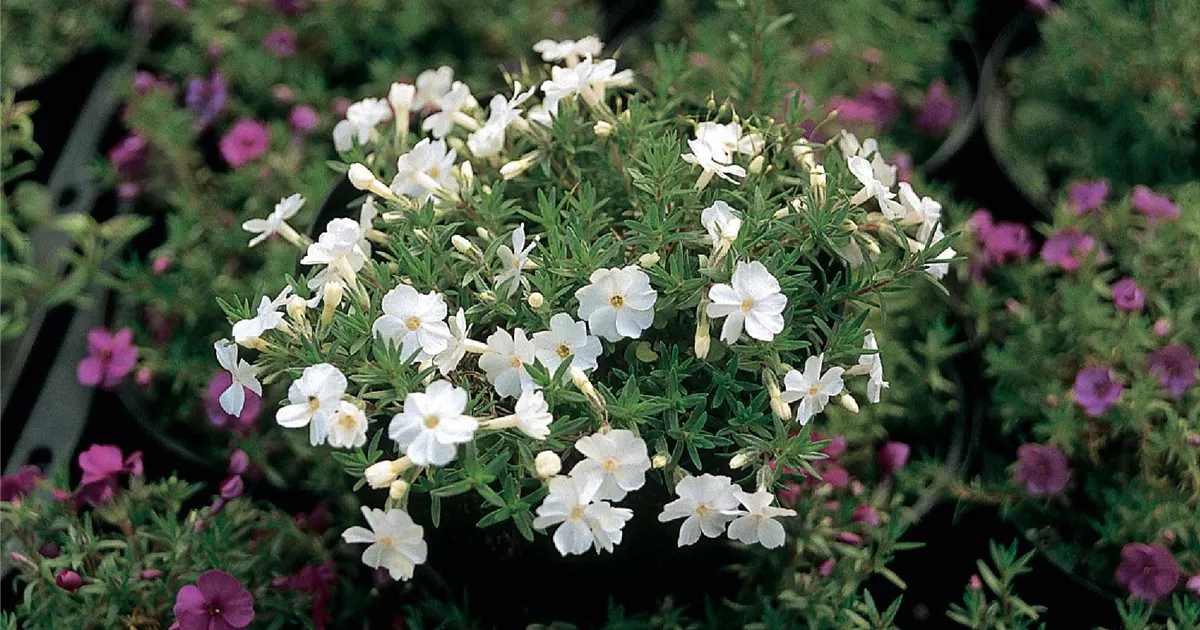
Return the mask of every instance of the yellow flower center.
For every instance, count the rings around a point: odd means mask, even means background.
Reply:
[[[522,362],[520,358],[515,355],[510,356],[509,364],[512,368],[517,369],[522,368]]]
[[[315,396],[311,395],[307,397],[307,408],[310,413],[314,413],[319,410],[321,404],[319,399]]]
[[[622,295],[613,295],[609,301],[611,306],[618,309],[624,307],[625,300]]]
[[[432,430],[437,428],[440,422],[440,418],[435,414],[430,414],[425,416],[423,420],[424,426],[428,429]]]
[[[572,508],[569,516],[569,520],[580,520],[583,516],[585,507],[581,505],[577,505]]]
[[[814,383],[809,389],[809,395],[814,396],[818,394],[820,390],[819,383]]]
[[[357,424],[355,418],[350,414],[339,414],[339,425],[345,430],[349,431],[355,429]]]
[[[415,331],[419,329],[421,325],[421,319],[415,316],[413,316],[408,318],[405,322],[406,326],[409,331]]]
[[[557,346],[556,350],[556,354],[561,358],[565,358],[571,355],[571,348],[566,344],[564,343]]]
[[[743,301],[741,305],[741,310],[745,313],[750,313],[753,309],[754,303],[752,298],[747,297]]]
[[[381,535],[376,537],[376,543],[386,547],[394,549],[396,545],[396,543],[393,537],[389,535]]]
[[[616,470],[618,466],[618,462],[613,458],[606,458],[602,463],[602,468],[605,472],[610,473]]]

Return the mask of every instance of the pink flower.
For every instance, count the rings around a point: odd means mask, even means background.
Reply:
[[[899,151],[892,155],[893,166],[897,167],[897,177],[898,181],[907,182],[911,183],[914,175],[914,162],[910,153]]]
[[[225,479],[220,486],[219,491],[220,498],[226,501],[231,501],[242,496],[245,488],[243,479],[240,475],[234,474]]]
[[[919,132],[932,136],[940,136],[945,134],[956,120],[959,106],[959,99],[950,93],[943,79],[936,79],[928,86],[924,100],[916,115],[915,124]]]
[[[1119,584],[1127,589],[1133,597],[1151,602],[1155,602],[1168,596],[1176,587],[1180,578],[1179,568],[1170,552],[1156,544],[1130,543],[1124,546],[1121,553],[1122,560],[1116,571],[1116,579]]]
[[[800,497],[801,487],[797,482],[788,481],[783,483],[783,488],[776,491],[776,494],[779,499],[781,504],[786,505],[794,505]]]
[[[1093,251],[1096,245],[1094,238],[1075,228],[1067,228],[1051,236],[1044,244],[1041,253],[1041,259],[1047,263],[1055,265],[1067,271],[1075,271],[1079,269],[1083,256]]]
[[[861,54],[862,60],[869,65],[880,65],[884,59],[884,54],[880,49],[872,47],[864,50]]]
[[[218,570],[209,570],[202,574],[195,585],[186,585],[178,592],[173,611],[178,621],[179,630],[218,630],[239,629],[247,627],[254,620],[254,598],[233,576]]]
[[[162,255],[155,258],[152,263],[151,268],[153,275],[160,276],[170,269],[174,261],[170,256]]]
[[[893,86],[885,82],[878,82],[858,91],[855,98],[860,102],[867,104],[874,110],[875,114],[873,122],[876,128],[881,130],[886,128],[892,124],[899,113],[900,99],[898,92]]]
[[[1154,322],[1152,329],[1154,333],[1160,337],[1165,337],[1170,333],[1171,327],[1170,321],[1165,318],[1160,318]]]
[[[857,523],[863,523],[871,527],[877,527],[881,521],[878,510],[873,506],[868,504],[864,504],[856,507],[853,512],[851,521]]]
[[[834,45],[832,40],[828,38],[820,38],[810,43],[809,52],[813,58],[818,59],[825,57],[832,51]]]
[[[142,191],[142,186],[147,170],[147,162],[150,145],[146,138],[139,134],[135,133],[124,138],[108,152],[108,159],[116,171],[119,181],[117,192],[120,199],[125,200],[136,198]]]
[[[315,109],[308,105],[300,104],[293,107],[289,115],[289,123],[294,133],[304,135],[313,131],[317,126],[319,122],[318,115]]]
[[[285,26],[278,26],[267,33],[262,42],[263,48],[269,53],[277,58],[281,59],[291,57],[296,53],[297,43],[295,34],[292,30]]]
[[[96,505],[110,501],[116,492],[120,476],[126,474],[139,477],[143,472],[142,453],[138,450],[125,459],[120,448],[112,445],[94,444],[78,456],[78,464],[83,473],[76,496],[79,501],[91,505]]]
[[[835,489],[841,489],[847,487],[850,481],[849,472],[839,464],[832,463],[818,468],[822,481],[826,484]]]
[[[270,141],[268,129],[262,122],[253,119],[243,118],[236,123],[222,138],[219,144],[220,153],[227,163],[234,168],[240,168],[264,155],[268,149]]]
[[[1033,252],[1034,246],[1029,229],[1023,224],[1005,221],[995,222],[987,209],[982,208],[973,213],[967,224],[972,228],[981,250],[977,260],[972,261],[972,274],[978,280],[982,280],[983,272],[989,267],[1002,265],[1028,258]]]
[[[74,571],[70,570],[60,570],[55,576],[55,585],[68,592],[73,593],[83,585],[83,581],[80,575]]]
[[[337,575],[332,561],[326,561],[320,564],[308,564],[301,568],[297,573],[278,577],[271,583],[275,588],[294,590],[313,595],[310,617],[316,630],[324,630],[332,621],[332,617],[329,611],[328,604],[332,596],[332,588],[337,579]]]
[[[222,408],[219,401],[220,396],[232,383],[232,375],[227,371],[222,369],[215,372],[209,381],[203,403],[205,413],[211,425],[217,428],[224,428],[228,427],[241,434],[247,434],[255,427],[262,408],[261,397],[248,389],[245,389],[245,402],[240,416],[233,416],[225,412]]]
[[[1095,180],[1080,180],[1071,184],[1068,190],[1068,205],[1075,211],[1076,215],[1082,215],[1097,209],[1102,205],[1109,195],[1110,187],[1108,179],[1097,179]]]
[[[149,389],[152,383],[153,377],[153,373],[149,367],[143,366],[136,371],[134,378],[134,382],[143,389]]]
[[[248,455],[243,449],[237,449],[231,454],[228,466],[228,470],[231,475],[243,475],[249,470],[250,464],[250,460]]]
[[[1023,444],[1018,449],[1018,463],[1013,473],[1014,478],[1032,497],[1044,497],[1060,493],[1066,488],[1071,472],[1065,454],[1055,444]]]
[[[1160,221],[1177,219],[1181,213],[1181,208],[1167,196],[1157,194],[1147,187],[1140,184],[1134,188],[1131,200],[1134,210],[1148,217],[1150,227]]]
[[[1139,311],[1143,308],[1146,296],[1145,292],[1141,289],[1133,278],[1124,278],[1114,283],[1111,287],[1111,297],[1117,309],[1127,313]]]
[[[1076,403],[1080,405],[1088,416],[1095,417],[1104,415],[1119,399],[1123,390],[1123,385],[1115,380],[1115,376],[1110,368],[1103,366],[1090,366],[1082,369],[1078,372],[1073,385],[1072,393]]]
[[[827,577],[831,576],[836,565],[836,559],[830,557],[821,563],[818,568],[818,572],[821,577]]]
[[[1200,598],[1200,573],[1198,573],[1189,578],[1186,583],[1186,589],[1193,597]]]
[[[879,462],[885,474],[891,474],[903,468],[907,463],[910,456],[911,450],[910,446],[904,443],[895,441],[888,441],[879,451],[878,456]]]
[[[114,389],[133,371],[139,355],[137,348],[132,345],[133,332],[128,328],[123,328],[114,335],[104,328],[96,328],[89,332],[87,337],[90,354],[77,365],[77,378],[81,384],[92,387],[100,387],[104,389]]]
[[[38,482],[45,478],[38,466],[26,465],[20,468],[16,474],[0,476],[0,501],[9,502],[14,502],[28,495],[35,489]]]
[[[1161,387],[1176,398],[1183,396],[1186,391],[1197,382],[1196,372],[1200,365],[1188,346],[1180,343],[1175,343],[1156,350],[1148,354],[1146,359],[1150,374],[1158,378]]]

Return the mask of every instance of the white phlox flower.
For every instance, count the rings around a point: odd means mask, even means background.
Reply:
[[[255,368],[243,359],[238,359],[238,346],[225,338],[214,343],[214,348],[219,365],[232,375],[232,383],[219,395],[219,404],[225,412],[235,417],[240,416],[243,410],[245,399],[245,390],[248,389],[257,395],[262,396],[262,386],[257,378]]]
[[[700,139],[688,139],[688,147],[691,153],[685,153],[681,156],[684,161],[701,167],[702,172],[697,181],[696,188],[704,188],[714,175],[735,184],[741,183],[736,178],[744,178],[746,174],[745,168],[732,163],[732,157],[720,147],[716,147]]]
[[[531,269],[535,267],[530,258],[530,254],[537,244],[536,240],[526,243],[525,225],[521,223],[512,233],[512,247],[501,245],[497,250],[497,254],[501,260],[502,272],[496,276],[494,281],[497,288],[509,280],[506,296],[512,297],[520,286],[527,285],[527,281],[522,277],[522,270]]]
[[[587,57],[576,66],[565,68],[556,66],[551,68],[551,79],[542,83],[541,88],[545,95],[543,103],[547,111],[552,115],[557,113],[558,103],[563,99],[578,95],[591,105],[596,106],[602,104],[607,87],[621,87],[631,85],[633,81],[632,71],[626,70],[616,73],[616,60],[607,59],[595,64],[592,57]]]
[[[325,267],[307,282],[307,287],[315,294],[309,305],[314,308],[321,296],[321,292],[327,281],[338,280],[349,286],[355,286],[357,272],[364,266],[367,256],[359,245],[361,229],[357,221],[347,218],[337,218],[329,222],[325,232],[320,235],[317,242],[310,244],[300,263],[306,265],[321,265]]]
[[[476,419],[465,414],[468,397],[467,391],[444,380],[439,380],[429,385],[424,392],[410,392],[405,399],[402,412],[394,416],[388,428],[388,434],[415,464],[421,466],[445,466],[455,458],[457,445],[471,441],[479,425]]]
[[[340,402],[337,410],[328,426],[327,441],[330,447],[351,449],[361,447],[366,443],[368,423],[365,413],[359,406],[349,401],[344,400]]]
[[[717,200],[710,206],[704,209],[701,214],[701,224],[707,231],[714,251],[726,249],[737,239],[742,223],[740,216],[724,201]]]
[[[399,509],[385,511],[364,506],[361,509],[370,529],[359,526],[352,526],[343,532],[342,537],[347,544],[369,544],[362,556],[362,561],[368,567],[386,569],[392,578],[399,581],[411,579],[416,565],[424,563],[427,557],[427,545],[423,537],[423,528],[415,523],[407,512]]]
[[[570,472],[571,477],[598,477],[602,482],[596,493],[596,499],[619,501],[629,492],[641,488],[645,481],[645,474],[651,467],[646,442],[631,431],[624,429],[616,429],[603,433],[598,433],[578,439],[574,448],[586,457],[579,461]]]
[[[300,378],[290,385],[288,392],[288,404],[277,411],[276,418],[278,424],[286,428],[297,428],[309,426],[310,444],[316,446],[324,442],[327,438],[330,422],[338,412],[348,384],[346,377],[333,365],[326,363],[306,367]]]
[[[486,376],[500,396],[518,398],[525,389],[538,388],[525,366],[535,361],[535,349],[532,342],[521,328],[515,328],[512,334],[502,329],[498,329],[487,338],[487,348],[478,359],[479,367],[485,371]]]
[[[415,84],[415,95],[412,102],[412,109],[417,110],[442,108],[442,99],[452,88],[454,74],[452,68],[448,66],[442,66],[434,70],[427,70],[418,75]]]
[[[510,428],[515,428],[531,438],[538,440],[545,440],[550,434],[550,425],[553,421],[553,417],[545,400],[543,392],[531,389],[525,389],[521,394],[515,406],[513,414],[481,423],[481,427],[495,430]]]
[[[397,173],[392,182],[390,188],[396,195],[407,196],[423,203],[434,197],[436,193],[453,194],[458,191],[458,181],[453,172],[457,154],[453,149],[448,150],[444,140],[431,140],[425,137],[408,152],[398,158],[397,165]]]
[[[857,137],[853,134],[843,129],[839,135],[839,150],[847,159],[853,156],[863,157],[868,159],[878,152],[878,142],[873,138],[867,138],[860,143]]]
[[[293,244],[300,245],[302,240],[298,233],[286,222],[296,215],[306,202],[305,198],[299,194],[294,194],[280,200],[274,207],[273,211],[264,219],[249,219],[242,224],[242,229],[248,232],[256,234],[249,242],[247,247],[253,247],[278,234]]]
[[[589,277],[590,284],[576,291],[575,296],[579,302],[578,316],[587,322],[590,330],[593,334],[613,342],[626,338],[638,338],[653,322],[657,292],[650,286],[649,277],[644,271],[636,266],[621,268],[597,269]]]
[[[731,278],[731,284],[716,284],[711,287],[708,295],[710,302],[706,308],[706,314],[713,319],[725,318],[720,338],[726,345],[736,343],[744,328],[748,336],[761,341],[770,341],[785,328],[782,314],[788,300],[782,293],[778,282],[760,262],[754,261],[749,262],[739,261]]]
[[[452,336],[446,321],[448,307],[443,297],[435,291],[423,294],[407,284],[399,284],[385,294],[382,300],[382,315],[376,319],[372,326],[373,334],[382,338],[385,342],[399,346],[403,358],[424,361],[449,349]]]
[[[264,332],[278,328],[284,322],[285,316],[278,310],[285,306],[291,296],[291,285],[285,287],[273,300],[265,296],[261,297],[259,306],[257,308],[255,317],[238,321],[232,326],[232,332],[235,342],[244,346],[255,346]]]
[[[522,111],[519,107],[536,91],[536,87],[531,87],[527,92],[521,93],[521,86],[518,81],[514,86],[514,96],[511,100],[503,95],[495,95],[489,103],[489,118],[480,128],[469,135],[467,141],[468,148],[475,157],[484,158],[495,156],[503,150],[508,126],[519,119]]]
[[[678,498],[666,504],[657,518],[661,523],[679,519],[685,519],[681,527],[677,545],[681,547],[693,544],[699,540],[701,534],[709,538],[717,538],[723,534],[729,521],[735,518],[727,513],[736,508],[739,502],[733,493],[737,490],[728,476],[716,476],[706,473],[699,476],[689,476],[682,479],[676,484],[674,491]]]
[[[603,49],[603,43],[597,36],[587,36],[577,40],[569,40],[556,41],[545,39],[534,44],[533,50],[541,55],[542,59],[547,62],[564,61],[569,67],[577,64],[581,59],[599,56]]]
[[[536,357],[552,376],[557,372],[563,361],[570,359],[572,367],[582,370],[594,370],[598,365],[598,357],[604,352],[599,338],[588,334],[586,322],[576,321],[568,314],[559,313],[551,317],[549,330],[534,333],[532,337]]]
[[[356,143],[361,146],[370,143],[376,134],[376,128],[380,123],[390,120],[393,114],[392,108],[386,99],[367,98],[350,105],[346,112],[346,117],[335,126],[333,133],[335,148],[338,152],[350,151]]]
[[[422,130],[430,132],[435,139],[441,139],[448,135],[456,124],[473,128],[477,128],[478,124],[475,120],[463,114],[463,110],[472,108],[476,106],[476,102],[468,86],[456,80],[449,91],[441,97],[439,111],[427,117],[422,124]]]
[[[468,350],[468,345],[478,343],[469,339],[470,328],[467,323],[464,310],[460,307],[458,312],[452,317],[447,320],[449,335],[446,348],[433,356],[433,363],[444,376],[448,376],[459,364]]]
[[[633,512],[626,508],[615,508],[606,501],[597,499],[596,494],[602,482],[596,477],[579,478],[575,477],[557,476],[549,480],[549,493],[537,509],[533,526],[541,531],[553,525],[559,525],[553,536],[555,547],[563,556],[583,554],[590,548],[595,548],[597,552],[604,550],[611,552],[616,544],[620,544],[624,524],[633,517]]]
[[[917,241],[909,240],[910,247],[915,251],[923,251],[929,245],[935,244],[945,238],[940,222],[932,224],[923,224],[918,230]],[[925,265],[924,271],[932,277],[940,280],[945,277],[949,270],[949,262],[934,262]],[[956,256],[956,251],[951,247],[947,247],[936,256],[935,261],[946,261]]]
[[[865,158],[855,156],[848,158],[848,168],[863,187],[851,197],[850,202],[855,205],[862,205],[872,198],[876,199],[880,208],[884,215],[890,218],[898,218],[902,216],[904,211],[901,205],[894,200],[895,194],[889,190],[888,186],[878,179],[870,163]]]
[[[831,367],[822,374],[823,354],[808,357],[803,372],[793,369],[786,374],[784,380],[785,388],[781,395],[782,399],[789,404],[799,401],[796,411],[796,420],[804,426],[814,416],[824,410],[830,397],[837,395],[843,390],[844,384],[842,379],[843,367]]]
[[[774,519],[781,516],[795,516],[796,512],[791,509],[770,506],[776,495],[766,491],[750,493],[735,489],[733,495],[745,509],[741,510],[729,510],[728,515],[737,517],[728,525],[728,538],[747,544],[760,544],[764,547],[770,549],[782,546],[786,539],[784,527]]]
[[[733,154],[738,153],[751,156],[761,153],[765,145],[763,136],[757,133],[743,134],[741,125],[734,122],[725,124],[714,122],[700,122],[697,126],[695,133],[697,139],[707,144],[723,157],[725,162],[731,161]]]
[[[877,341],[873,331],[868,330],[864,339],[863,350],[874,351],[873,353],[860,355],[857,363],[868,370],[869,379],[867,386],[868,400],[872,403],[879,403],[882,389],[888,388],[889,384],[883,377],[883,364],[878,349]]]

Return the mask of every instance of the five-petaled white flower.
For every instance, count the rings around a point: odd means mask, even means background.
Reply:
[[[231,329],[235,342],[242,345],[249,345],[255,343],[266,331],[277,329],[284,321],[285,315],[277,310],[286,305],[291,295],[291,285],[285,287],[273,300],[262,295],[255,317],[236,322]]]
[[[456,115],[464,109],[473,107],[476,103],[468,86],[456,80],[449,91],[440,98],[440,111],[427,117],[422,124],[422,129],[430,132],[434,138],[440,139],[448,135],[453,128],[456,120]]]
[[[383,313],[372,325],[373,333],[388,343],[399,345],[402,357],[423,361],[444,351],[450,346],[451,334],[446,321],[448,307],[443,297],[435,291],[422,294],[408,284],[399,284],[385,294],[382,300]]]
[[[785,328],[782,314],[788,300],[782,293],[778,282],[760,262],[755,261],[749,262],[739,261],[731,278],[731,284],[714,284],[709,291],[710,302],[706,308],[706,314],[713,319],[726,317],[721,334],[721,340],[727,344],[736,343],[744,328],[749,336],[760,341],[770,341]]]
[[[338,218],[329,222],[325,232],[320,235],[317,242],[311,244],[300,262],[305,265],[325,265],[306,285],[316,293],[309,306],[315,306],[321,295],[321,290],[327,281],[338,280],[352,286],[356,281],[356,275],[366,262],[367,257],[359,245],[361,228],[357,221],[347,218]]]
[[[740,153],[746,155],[755,155],[762,152],[764,145],[763,135],[757,133],[743,134],[741,126],[737,123],[730,123],[724,124],[713,122],[702,122],[697,125],[696,134],[697,139],[706,143],[716,152],[724,156],[723,162],[731,161],[733,153]]]
[[[555,546],[561,555],[582,554],[593,546],[598,552],[602,549],[610,552],[622,540],[622,529],[625,523],[632,518],[633,512],[626,508],[614,508],[606,501],[597,499],[596,494],[603,482],[597,477],[579,478],[575,477],[557,476],[549,481],[549,493],[537,509],[533,525],[536,529],[543,530],[552,525],[559,525],[553,536]]]
[[[582,370],[594,370],[598,365],[597,359],[604,350],[598,338],[588,334],[587,323],[575,321],[569,314],[559,313],[551,317],[549,330],[535,333],[532,337],[536,357],[552,376],[558,370],[562,362],[570,358],[572,367]]]
[[[243,359],[239,360],[238,355],[238,346],[225,338],[214,343],[214,348],[219,365],[231,374],[232,381],[228,388],[219,395],[219,404],[225,412],[236,417],[241,415],[244,405],[246,388],[260,396],[262,395],[262,386],[257,378],[255,368]]]
[[[466,344],[470,330],[467,324],[464,310],[460,307],[458,312],[447,320],[449,335],[446,348],[433,357],[433,362],[444,376],[448,376],[459,364],[467,351]]]
[[[860,205],[875,197],[882,212],[889,218],[901,218],[904,212],[902,205],[894,200],[895,194],[889,190],[889,186],[879,179],[870,162],[861,157],[853,156],[848,159],[849,170],[859,181],[863,187],[851,197],[850,202],[855,205]]]
[[[526,389],[521,394],[515,406],[513,415],[518,429],[523,433],[536,440],[544,440],[550,435],[549,427],[553,420],[552,415],[541,391]]]
[[[395,194],[411,197],[422,203],[431,199],[437,190],[444,190],[452,193],[458,191],[458,182],[453,173],[457,152],[452,149],[448,150],[444,140],[431,140],[425,137],[408,152],[398,158],[397,165],[397,173],[389,187]]]
[[[305,368],[301,376],[290,385],[288,392],[289,404],[281,408],[276,415],[277,423],[286,428],[297,428],[309,425],[310,441],[311,445],[315,446],[324,442],[328,434],[330,422],[337,413],[348,383],[343,373],[331,364],[322,363]]]
[[[936,222],[932,224],[922,224],[918,230],[917,241],[910,241],[910,245],[917,251],[923,251],[926,247],[937,243],[945,238],[940,222]],[[925,265],[924,271],[932,277],[940,280],[949,272],[949,262],[934,262]],[[935,257],[934,261],[946,261],[958,254],[952,247],[946,247]]]
[[[843,367],[831,367],[822,374],[823,354],[808,357],[803,372],[793,369],[786,374],[784,380],[785,390],[780,397],[789,404],[798,400],[800,401],[796,411],[796,420],[802,425],[807,424],[810,419],[824,409],[830,397],[837,395],[843,390],[844,384],[842,379]]]
[[[646,443],[631,431],[624,429],[617,429],[602,433],[598,433],[578,439],[574,446],[586,459],[579,461],[569,474],[573,477],[597,477],[603,482],[595,495],[599,499],[618,501],[624,498],[628,492],[641,488],[645,481],[645,474],[651,466]]]
[[[898,186],[898,197],[904,212],[901,218],[906,224],[918,224],[931,227],[940,221],[942,208],[941,204],[929,197],[919,197],[908,182],[900,182]]]
[[[873,331],[868,330],[864,339],[863,349],[875,352],[860,355],[858,362],[860,366],[866,366],[869,370],[869,379],[867,387],[868,399],[870,403],[879,403],[881,390],[889,387],[889,383],[883,379],[883,364],[878,349],[877,341]]]
[[[435,70],[431,69],[426,70],[419,74],[415,82],[416,92],[412,104],[412,108],[417,111],[428,108],[440,108],[442,99],[451,89],[453,82],[453,69],[448,66],[441,66]]]
[[[869,158],[878,151],[878,142],[873,138],[867,138],[860,143],[857,137],[853,134],[845,130],[841,130],[839,138],[839,148],[842,154],[847,158],[854,156]]]
[[[658,517],[659,521],[664,523],[672,520],[685,519],[681,527],[677,545],[681,547],[693,544],[698,541],[701,535],[711,538],[719,537],[725,530],[726,525],[733,517],[726,512],[735,509],[738,503],[734,493],[736,489],[728,476],[715,476],[707,473],[700,476],[689,476],[682,479],[675,485],[675,493],[679,498],[667,503]]]
[[[424,392],[410,392],[405,399],[402,412],[394,416],[388,428],[388,434],[415,464],[421,466],[444,466],[455,458],[457,445],[471,441],[479,424],[476,419],[465,414],[468,397],[467,391],[444,380],[439,380],[429,385]]]
[[[397,508],[385,511],[362,506],[362,512],[371,529],[354,525],[343,532],[343,540],[350,544],[369,544],[362,556],[363,563],[372,568],[385,568],[394,580],[408,580],[413,576],[415,565],[424,563],[427,556],[427,545],[423,537],[423,528],[415,523],[408,513]]]
[[[682,154],[682,159],[686,162],[702,167],[703,171],[697,184],[698,187],[703,187],[712,176],[716,175],[734,184],[740,183],[735,178],[744,178],[746,174],[745,168],[732,163],[732,157],[720,147],[716,147],[698,138],[688,140],[688,146],[691,152]]]
[[[701,212],[701,224],[707,230],[710,241],[714,249],[727,248],[735,241],[738,236],[742,223],[741,219],[726,202],[718,200]]]
[[[596,36],[587,36],[577,40],[569,40],[555,41],[547,39],[539,41],[532,46],[534,51],[541,54],[543,61],[551,62],[565,60],[568,65],[573,65],[583,58],[599,56],[603,48],[603,42]]]
[[[592,333],[613,342],[626,338],[638,338],[653,322],[657,292],[650,286],[648,274],[636,266],[621,268],[597,269],[589,277],[590,284],[576,291],[575,296],[580,304],[577,316],[587,321]]]
[[[254,247],[276,234],[284,236],[290,240],[298,240],[298,234],[287,224],[287,220],[295,216],[306,202],[305,198],[299,194],[294,194],[280,200],[266,219],[249,219],[242,224],[242,230],[257,234],[249,242],[248,247]]]
[[[580,94],[585,101],[595,104],[602,102],[607,88],[631,85],[634,77],[629,69],[616,73],[616,60],[608,59],[595,64],[592,57],[587,57],[580,63],[572,67],[565,68],[556,66],[551,68],[551,79],[543,82],[541,88],[545,95],[543,103],[547,111],[552,114],[557,114],[559,100]]]
[[[512,233],[512,248],[502,245],[498,247],[497,252],[502,264],[502,272],[495,277],[495,284],[498,288],[507,281],[512,280],[507,288],[506,295],[510,297],[516,292],[518,288],[527,282],[522,276],[522,270],[532,266],[529,256],[536,245],[536,241],[526,243],[525,225],[521,223]]]
[[[757,543],[769,549],[782,546],[785,541],[785,532],[783,526],[773,519],[780,516],[796,516],[795,510],[770,506],[776,495],[766,491],[760,491],[750,494],[735,488],[733,494],[746,510],[729,510],[728,515],[737,517],[728,527],[728,537],[749,545]]]
[[[363,446],[367,440],[366,432],[368,427],[368,422],[364,411],[353,402],[342,400],[328,427],[328,444],[335,448],[357,448]]]
[[[500,153],[504,147],[507,127],[521,116],[522,110],[518,108],[534,93],[537,87],[531,87],[527,92],[521,93],[521,85],[518,81],[514,86],[514,96],[511,100],[503,95],[495,95],[489,103],[489,117],[483,126],[469,135],[467,141],[468,148],[474,156],[482,158],[491,157]]]
[[[487,350],[481,354],[478,361],[479,367],[484,370],[488,379],[494,386],[497,393],[503,397],[519,397],[523,390],[537,387],[524,365],[533,363],[535,359],[535,349],[532,342],[521,328],[515,328],[512,334],[502,329],[498,329],[487,338]]]
[[[355,144],[364,145],[371,141],[377,125],[391,119],[393,115],[392,107],[386,99],[367,98],[350,105],[346,112],[346,118],[338,123],[333,130],[333,137],[335,148],[338,152],[350,151]]]

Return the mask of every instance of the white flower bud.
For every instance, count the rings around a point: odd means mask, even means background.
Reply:
[[[293,295],[288,300],[286,304],[286,311],[290,319],[294,322],[302,324],[306,318],[307,302],[299,296]]]
[[[710,322],[706,313],[707,299],[702,299],[697,311],[697,326],[694,337],[694,350],[698,358],[702,360],[706,358],[711,346],[710,329]]]
[[[373,193],[382,197],[393,200],[397,199],[396,195],[364,165],[360,163],[355,163],[350,166],[348,173],[348,177],[353,186],[357,189]]]
[[[827,183],[826,173],[823,166],[819,165],[814,165],[810,171],[810,183],[814,190],[818,203],[824,203],[826,197]]]
[[[496,299],[496,296],[494,292],[490,290],[485,290],[479,294],[479,299],[484,302],[489,303],[494,303]]]
[[[428,243],[429,239],[427,232],[421,228],[413,228],[412,232],[415,237]]]
[[[660,255],[656,252],[640,255],[638,265],[644,268],[650,268],[658,264],[661,259]]]
[[[666,466],[669,461],[669,457],[664,454],[661,453],[654,455],[651,461],[652,468],[656,469],[660,469]]]
[[[739,452],[730,459],[729,465],[731,469],[740,469],[746,467],[750,462],[750,458],[745,453]]]
[[[397,478],[401,471],[397,470],[396,462],[389,460],[385,460],[372,465],[366,468],[364,472],[365,479],[370,487],[376,489],[388,488]]]
[[[540,152],[536,150],[528,153],[517,160],[508,162],[503,165],[500,170],[501,176],[506,180],[512,179],[521,175],[535,165],[540,156]]]
[[[859,412],[859,406],[853,396],[848,393],[844,393],[839,397],[838,401],[841,406],[850,412],[856,414]]]
[[[332,280],[325,283],[323,290],[323,295],[322,299],[323,303],[322,313],[319,320],[321,325],[328,325],[332,319],[337,307],[340,303],[343,297],[345,289],[345,285],[339,280]]]
[[[783,401],[776,377],[771,371],[764,371],[763,375],[765,384],[767,390],[772,411],[777,417],[786,422],[791,420],[792,416],[791,408],[787,403]]]
[[[776,211],[773,215],[773,219],[781,219],[789,215],[789,210],[786,206]]]
[[[749,164],[747,169],[750,174],[758,174],[762,172],[764,163],[764,159],[762,155],[758,155],[753,158]]]
[[[544,296],[539,292],[533,292],[528,296],[527,301],[530,307],[537,309],[542,307],[544,303]]]
[[[607,137],[612,133],[613,125],[606,121],[599,121],[593,126],[593,130],[596,136],[601,137]]]
[[[548,479],[558,474],[562,468],[562,463],[560,458],[555,452],[546,450],[537,454],[535,458],[535,469],[539,477],[543,479]]]
[[[454,248],[462,254],[468,254],[472,249],[472,244],[465,237],[456,234],[452,236],[451,242]]]
[[[406,132],[409,125],[409,117],[416,91],[415,86],[403,83],[393,83],[390,87],[388,95],[388,101],[392,108],[395,116],[397,128],[397,133]]]
[[[492,236],[489,230],[481,226],[476,228],[475,233],[481,238],[487,240],[491,240]]]
[[[399,479],[390,484],[389,489],[389,496],[393,501],[398,501],[404,498],[408,491],[409,487],[409,483],[401,479]]]
[[[474,178],[473,167],[469,161],[464,161],[460,166],[459,171],[460,179],[463,185],[468,188],[473,184]]]
[[[792,155],[803,168],[810,170],[816,165],[814,151],[811,145],[802,140],[792,147]]]

